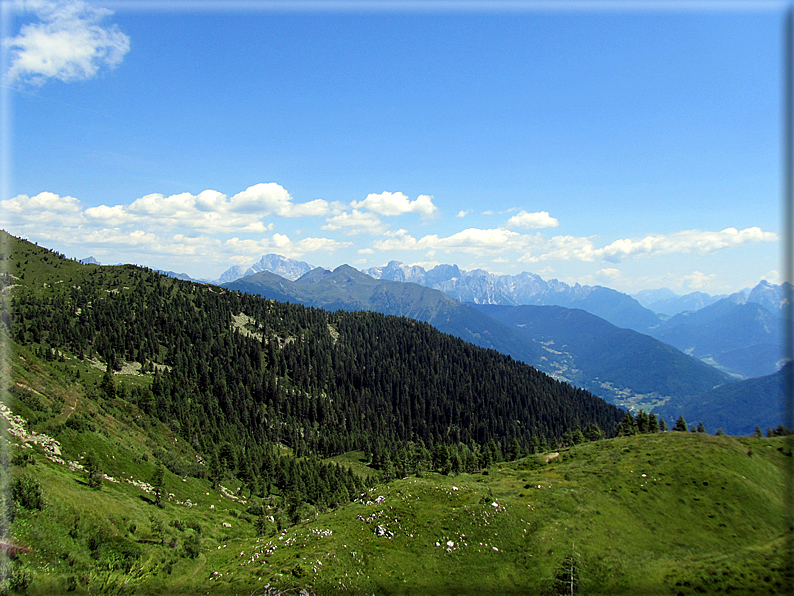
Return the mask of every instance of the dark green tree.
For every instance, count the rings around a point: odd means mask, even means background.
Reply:
[[[513,437],[510,443],[510,447],[509,456],[511,461],[514,461],[518,459],[522,456],[522,452],[520,444],[517,438]]]
[[[630,411],[626,411],[623,420],[619,423],[617,431],[617,436],[632,436],[637,434],[638,430],[637,423],[634,417]]]
[[[650,432],[650,423],[648,414],[644,410],[640,410],[636,417],[637,431],[642,434],[646,434]]]
[[[99,389],[104,393],[104,397],[111,400],[116,398],[116,387],[112,372],[109,364],[99,385]]]
[[[160,508],[163,508],[162,498],[164,490],[164,481],[165,469],[162,462],[158,462],[150,482],[152,486],[155,499],[155,505]]]
[[[673,428],[673,431],[685,432],[688,430],[686,421],[681,414],[677,420]]]
[[[100,460],[93,450],[89,450],[86,454],[83,464],[86,473],[88,486],[93,489],[97,489],[101,488],[103,479],[103,472]]]

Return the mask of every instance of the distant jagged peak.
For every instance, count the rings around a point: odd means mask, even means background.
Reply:
[[[233,266],[226,270],[219,278],[219,284],[231,282],[243,277],[264,271],[273,273],[291,281],[296,280],[315,268],[308,263],[280,255],[271,253],[262,256],[260,260],[248,267],[242,266]]]
[[[82,264],[87,265],[101,265],[101,263],[96,259],[92,256],[90,256],[78,261]]]

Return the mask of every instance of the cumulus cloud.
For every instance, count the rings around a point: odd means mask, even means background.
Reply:
[[[456,217],[461,218],[465,217],[469,212],[469,210],[462,210],[460,211],[459,211]]]
[[[382,251],[403,250],[413,249],[417,247],[417,240],[404,229],[401,229],[394,232],[386,232],[387,239],[374,242],[374,248]]]
[[[762,276],[762,279],[767,281],[770,283],[777,285],[782,283],[781,274],[776,270],[771,270]]]
[[[62,196],[49,192],[42,192],[32,197],[22,194],[7,200],[0,201],[3,211],[16,217],[20,218],[24,217],[31,218],[41,221],[79,213],[81,209],[79,200],[70,196]]]
[[[544,211],[532,213],[523,210],[509,219],[506,225],[509,228],[527,228],[531,229],[556,227],[560,224],[557,219],[550,216],[548,212]]]
[[[741,231],[731,227],[718,232],[695,230],[689,230],[667,235],[650,235],[640,239],[624,239],[618,240],[603,248],[596,251],[597,255],[610,262],[618,262],[627,256],[698,252],[703,255],[725,248],[751,243],[774,241],[779,238],[776,234],[764,231],[757,227],[747,228]]]
[[[379,194],[371,193],[361,202],[354,201],[350,204],[353,208],[364,209],[385,216],[396,216],[408,213],[419,213],[424,217],[428,217],[433,215],[437,211],[437,207],[433,203],[433,197],[428,195],[420,195],[416,200],[412,201],[402,192],[383,192]]]
[[[618,269],[614,268],[604,268],[596,272],[596,276],[600,278],[605,279],[612,281],[619,279],[621,277],[621,273]]]
[[[113,13],[108,10],[95,7],[79,0],[63,2],[40,0],[28,0],[14,3],[14,10],[23,13],[34,13],[40,21],[23,25],[17,36],[2,40],[7,51],[9,67],[4,75],[7,83],[24,82],[39,86],[51,78],[67,82],[89,79],[95,77],[102,68],[116,68],[130,49],[130,38],[120,31],[117,25],[102,25],[103,21]]]
[[[329,212],[328,202],[320,199],[301,204],[293,204],[291,196],[283,187],[275,183],[261,183],[248,188],[244,191],[233,196],[229,202],[229,207],[232,212],[238,213],[267,215],[272,213],[284,217],[322,216]]]
[[[374,242],[374,247],[379,250],[427,250],[431,251],[442,250],[446,252],[460,251],[461,252],[476,253],[484,251],[491,252],[495,251],[502,252],[521,248],[525,242],[521,234],[502,228],[488,229],[470,228],[447,237],[440,237],[434,234],[425,236],[418,240],[403,229],[393,232],[386,232],[387,239]]]
[[[323,215],[328,212],[328,204],[322,199],[296,205],[285,189],[275,183],[255,185],[229,198],[216,190],[206,190],[198,194],[182,193],[167,196],[159,193],[153,193],[137,199],[128,205],[101,205],[84,209],[78,199],[45,191],[34,196],[22,195],[1,202],[3,221],[20,225],[58,221],[62,226],[137,226],[160,230],[189,230],[205,233],[263,233],[272,229],[273,224],[261,221],[264,216],[294,217]]]
[[[308,253],[315,252],[321,252],[326,253],[352,246],[351,242],[341,242],[326,238],[304,238],[297,242],[291,240],[287,235],[276,233],[269,238],[262,238],[257,240],[249,239],[232,238],[224,242],[224,247],[235,253],[234,259],[240,262],[248,263],[250,258],[269,252],[277,251],[281,255],[291,258],[298,258]]]
[[[385,233],[386,238],[374,243],[374,248],[381,250],[442,250],[446,252],[456,251],[473,253],[482,252],[500,253],[519,252],[518,261],[524,263],[536,263],[544,261],[580,261],[589,262],[602,259],[608,262],[617,262],[630,256],[650,256],[675,253],[686,253],[696,251],[704,254],[718,250],[750,243],[773,241],[779,239],[776,234],[755,227],[742,230],[731,228],[718,232],[692,230],[666,235],[655,235],[636,240],[632,239],[617,240],[604,247],[598,248],[595,244],[595,237],[582,237],[563,235],[546,238],[539,233],[524,234],[505,228],[482,229],[470,228],[448,236],[429,235],[416,239],[403,229]],[[608,268],[602,270],[602,276],[612,274],[616,269]]]
[[[362,233],[375,234],[381,234],[385,232],[386,227],[381,221],[376,214],[353,209],[351,212],[344,212],[329,218],[326,221],[326,225],[322,226],[322,229],[331,231],[344,230],[347,235],[354,235]]]
[[[206,190],[196,195],[185,193],[166,195],[155,193],[141,197],[128,204],[94,206],[85,208],[77,198],[45,192],[32,196],[20,195],[0,202],[0,225],[15,234],[94,255],[106,262],[116,262],[120,253],[128,262],[145,263],[155,256],[160,263],[166,260],[195,266],[196,259],[201,258],[204,265],[211,263],[226,267],[245,256],[246,262],[264,252],[277,252],[294,258],[310,252],[329,252],[352,245],[328,238],[308,237],[295,242],[284,234],[272,233],[275,223],[262,221],[264,216],[296,217],[302,215],[326,214],[328,205],[323,201],[296,204],[285,190],[277,184],[261,184],[252,187],[230,198],[216,190]],[[237,236],[223,242],[221,238],[232,234]],[[258,235],[261,239],[253,240],[243,235]],[[261,236],[271,231],[269,238]]]
[[[717,278],[717,274],[711,274],[707,275],[695,270],[692,274],[686,275],[682,278],[685,285],[694,290],[702,290],[710,288],[713,285]]]
[[[596,252],[592,238],[569,236],[555,236],[548,240],[543,239],[539,234],[533,237],[533,242],[528,243],[528,250],[519,258],[519,262],[530,263],[551,260],[570,260],[591,261],[595,259]]]

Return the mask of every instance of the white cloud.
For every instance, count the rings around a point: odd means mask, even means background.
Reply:
[[[618,269],[614,268],[604,268],[596,272],[597,277],[611,281],[615,281],[621,277],[621,273]]]
[[[374,244],[374,248],[378,250],[384,251],[413,249],[417,247],[417,240],[404,229],[401,229],[394,232],[386,232],[387,240],[376,241]]]
[[[782,279],[779,272],[776,270],[772,270],[763,275],[761,279],[768,281],[770,283],[777,285],[781,284],[783,280]]]
[[[528,251],[517,260],[526,263],[533,263],[550,260],[568,260],[593,261],[596,255],[592,238],[568,236],[556,236],[546,241],[539,233],[532,237],[532,242],[528,244]]]
[[[118,205],[111,207],[104,205],[85,209],[85,215],[94,220],[101,221],[104,225],[117,226],[132,221],[131,216],[127,213],[122,205]]]
[[[707,275],[698,271],[696,271],[691,274],[683,276],[682,281],[688,287],[694,290],[703,290],[708,289],[713,286],[717,278],[716,274]]]
[[[532,213],[523,210],[509,219],[506,225],[509,228],[528,228],[532,229],[541,228],[548,228],[560,226],[558,220],[550,216],[548,212],[544,211]]]
[[[408,213],[419,213],[424,217],[428,217],[433,215],[437,211],[437,207],[433,203],[433,197],[428,195],[420,195],[415,201],[410,201],[408,197],[401,192],[384,192],[379,194],[371,193],[364,200],[359,202],[354,201],[350,204],[354,208],[364,209],[385,216],[396,216]]]
[[[344,212],[329,218],[326,221],[326,225],[322,226],[322,229],[332,231],[344,229],[346,234],[353,235],[361,233],[376,234],[385,233],[386,227],[374,213],[362,212],[355,208],[351,212]]]
[[[80,201],[74,197],[68,196],[62,197],[52,192],[42,192],[32,197],[22,194],[7,200],[0,201],[0,205],[4,212],[26,217],[47,218],[79,213],[81,209]]]
[[[8,83],[25,82],[40,86],[49,79],[56,79],[67,82],[94,78],[102,67],[114,68],[121,62],[130,48],[130,38],[120,31],[117,25],[101,26],[101,22],[113,12],[95,7],[79,0],[69,2],[31,1],[16,2],[13,7],[19,12],[33,12],[41,21],[23,25],[16,37],[3,39],[3,45],[7,48],[9,66],[4,76]]]
[[[276,233],[270,238],[262,238],[258,240],[248,239],[232,238],[222,243],[225,247],[237,254],[235,259],[244,263],[250,263],[240,257],[240,253],[251,256],[246,258],[255,257],[264,253],[275,251],[284,256],[292,258],[298,258],[308,253],[315,252],[321,252],[326,253],[352,246],[351,242],[341,242],[326,238],[304,238],[297,242],[292,241],[287,235]]]
[[[459,211],[456,217],[461,218],[465,217],[469,212],[469,210],[462,210],[460,211]]]
[[[320,199],[302,204],[293,204],[291,196],[283,187],[275,183],[259,183],[232,197],[229,202],[229,210],[236,213],[266,215],[272,213],[284,217],[321,216],[328,213],[329,207],[327,202]]]
[[[374,247],[379,250],[428,250],[432,251],[441,250],[449,253],[455,251],[478,253],[483,251],[494,252],[502,252],[521,248],[525,242],[521,234],[503,228],[487,229],[470,228],[447,237],[441,238],[436,235],[427,235],[418,240],[403,229],[393,232],[386,232],[387,239],[375,242]]]
[[[770,232],[765,232],[756,226],[739,231],[735,228],[728,228],[718,232],[695,230],[689,230],[666,235],[650,235],[640,239],[624,239],[618,240],[603,248],[597,250],[596,254],[605,260],[612,262],[618,262],[628,256],[697,252],[705,254],[724,248],[738,246],[749,243],[776,241],[779,236]]]
[[[100,205],[83,209],[79,200],[68,196],[62,197],[50,192],[43,192],[31,197],[23,194],[1,202],[0,221],[21,226],[54,222],[64,226],[82,227],[115,226],[137,226],[152,230],[192,231],[211,234],[234,233],[265,233],[273,228],[272,222],[264,223],[261,219],[268,215],[291,217],[324,215],[329,211],[327,202],[318,200],[296,205],[285,189],[273,183],[255,185],[229,199],[223,194],[214,190],[206,190],[196,195],[181,193],[168,196],[153,193],[137,199],[128,205]],[[376,232],[382,231],[382,226]]]

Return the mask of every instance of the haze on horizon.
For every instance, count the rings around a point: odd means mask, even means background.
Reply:
[[[605,285],[628,293],[665,286],[677,292],[731,293],[757,284],[761,279],[780,284],[782,3],[728,4],[697,10],[687,3],[634,10],[624,4],[596,3],[594,10],[567,10],[551,2],[543,11],[520,3],[511,10],[391,8],[375,1],[347,9],[277,10],[266,4],[232,8],[142,10],[115,1],[112,12],[99,3],[41,0],[14,4],[4,37],[5,173],[0,199],[0,227],[76,258],[93,256],[104,263],[131,262],[213,280],[232,265],[249,265],[271,252],[332,269],[345,262],[362,270],[396,260],[429,268],[440,262],[507,275],[527,271],[573,284]]]

